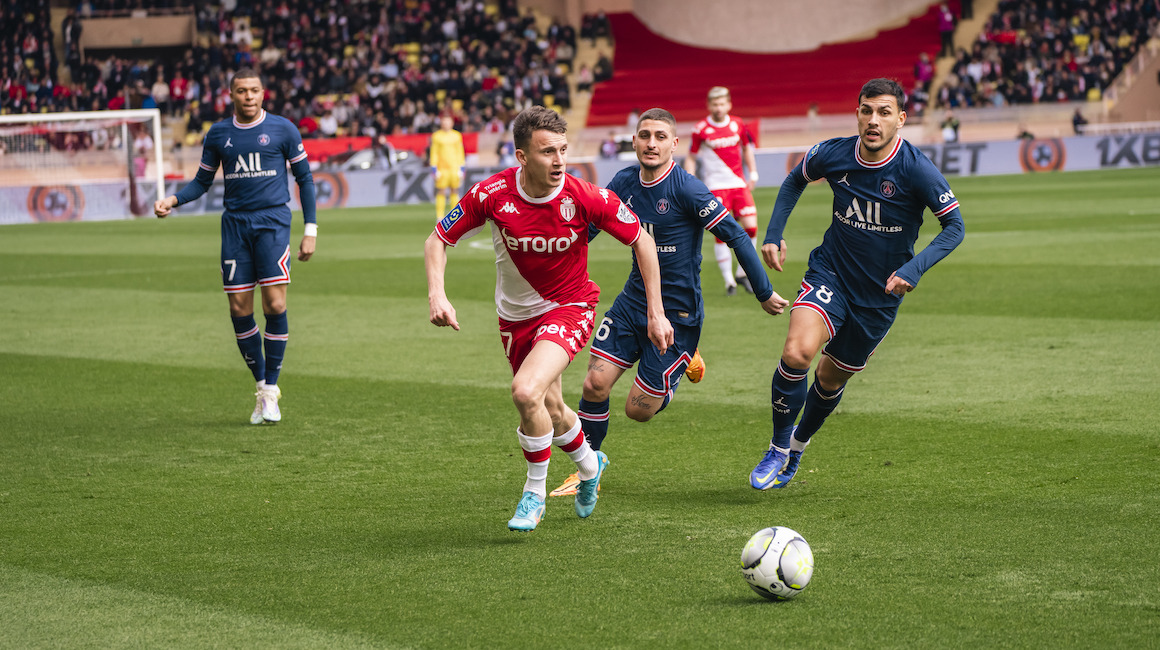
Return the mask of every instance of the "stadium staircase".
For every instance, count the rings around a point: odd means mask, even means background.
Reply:
[[[991,15],[997,10],[1000,0],[976,0],[973,4],[972,20],[959,20],[954,36],[954,44],[957,52],[960,48],[969,52],[984,29]],[[935,75],[932,80],[929,92],[933,104],[938,90],[942,86],[955,64],[955,57],[946,57],[937,59],[935,66]]]

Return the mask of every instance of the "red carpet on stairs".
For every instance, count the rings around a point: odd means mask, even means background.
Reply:
[[[856,108],[857,92],[864,82],[877,76],[897,79],[908,92],[914,87],[914,67],[920,52],[927,52],[933,62],[940,45],[936,4],[901,28],[881,32],[874,39],[823,46],[810,52],[775,54],[753,54],[697,48],[677,43],[652,32],[630,12],[609,15],[615,39],[614,78],[595,87],[588,120],[588,126],[625,125],[630,111],[661,107],[671,111],[678,121],[697,121],[706,115],[706,93],[714,85],[730,87],[735,114],[747,120],[763,117],[805,116],[811,103],[817,102],[821,114],[851,112]],[[956,1],[950,9],[958,10]]]

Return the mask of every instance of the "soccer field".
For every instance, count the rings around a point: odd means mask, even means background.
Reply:
[[[757,492],[747,478],[770,436],[769,386],[789,318],[766,316],[752,296],[725,297],[707,239],[703,278],[707,316],[701,346],[709,371],[701,384],[685,383],[665,412],[646,425],[628,421],[621,411],[630,381],[616,385],[601,500],[592,518],[578,520],[569,497],[549,500],[545,519],[531,535],[507,531],[525,473],[494,309],[494,257],[486,234],[449,251],[447,285],[462,331],[429,325],[421,245],[433,226],[431,205],[322,212],[317,255],[293,266],[281,425],[250,427],[253,383],[237,352],[218,273],[218,217],[7,226],[0,237],[0,648],[219,647],[399,648],[1010,647],[1157,647],[1160,630],[1160,431],[1154,415],[1160,396],[1160,168],[1138,170],[951,179],[968,229],[965,243],[928,273],[904,303],[894,328],[804,456],[802,470],[787,489]],[[812,584],[794,601],[773,604],[752,593],[740,575],[740,551],[751,534],[772,524],[793,527],[811,543],[817,565]],[[788,269],[771,275],[776,290],[790,298],[829,219],[831,192],[817,183],[806,191],[787,227]],[[591,270],[609,306],[629,269],[629,250],[602,236],[592,244]],[[564,376],[565,397],[576,408],[587,353]],[[565,454],[554,454],[549,489],[572,471]],[[776,188],[756,195],[762,221],[772,209]],[[928,212],[920,246],[938,231]]]

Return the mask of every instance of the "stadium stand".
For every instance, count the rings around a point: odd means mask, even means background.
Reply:
[[[1121,2],[1066,0],[1043,2],[1027,0],[1002,0],[970,48],[960,48],[950,73],[933,98],[939,107],[996,106],[1071,101],[1098,101],[1123,68],[1160,24],[1160,0],[1125,0]]]

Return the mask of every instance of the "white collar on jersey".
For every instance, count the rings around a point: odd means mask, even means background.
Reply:
[[[711,115],[706,118],[708,124],[715,127],[721,128],[729,125],[731,121],[731,115],[726,115],[722,122],[719,123],[714,121]]]
[[[860,138],[855,138],[854,142],[855,156],[858,163],[864,167],[874,169],[882,167],[892,161],[900,149],[903,139],[901,136],[896,134],[895,143],[890,154],[881,161],[873,162],[864,160],[860,154]]]
[[[247,129],[252,128],[262,123],[266,117],[267,113],[264,109],[260,109],[260,115],[252,122],[243,124],[243,123],[238,122],[236,114],[233,117],[233,126],[240,129]]]
[[[522,167],[517,167],[515,174],[515,185],[520,196],[526,201],[533,204],[543,204],[548,203],[557,198],[564,186],[564,181],[548,195],[544,197],[535,198],[528,195],[523,188],[520,180],[522,172]],[[568,173],[565,170],[565,175]]]
[[[652,181],[645,181],[643,178],[643,165],[638,173],[638,179],[641,186],[646,187],[653,187],[660,183],[671,173],[675,166],[675,160],[671,160],[667,169],[658,177]]]

